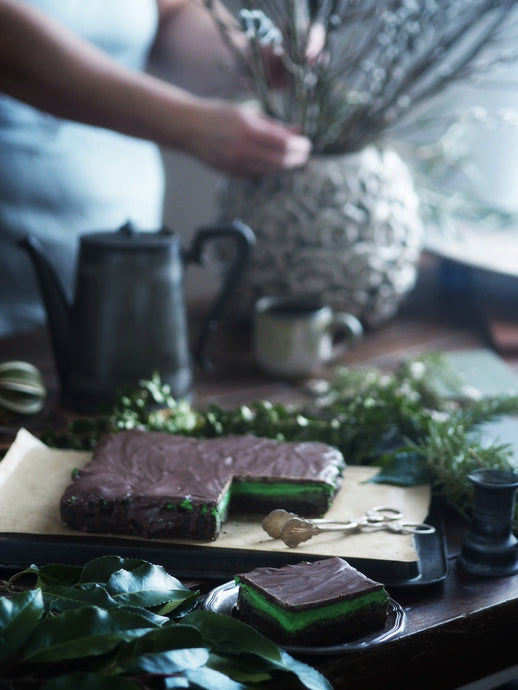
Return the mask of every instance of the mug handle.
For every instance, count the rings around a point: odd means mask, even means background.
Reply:
[[[236,219],[231,224],[201,228],[197,231],[190,247],[184,254],[185,263],[194,262],[202,266],[203,261],[203,250],[207,242],[216,239],[230,239],[235,243],[236,251],[232,261],[226,270],[222,285],[205,318],[196,344],[194,348],[194,357],[204,371],[211,371],[213,367],[206,354],[206,348],[209,336],[217,328],[220,317],[224,307],[234,290],[250,260],[255,244],[255,236],[251,229],[241,221]]]
[[[329,325],[328,330],[332,338],[333,346],[330,361],[333,361],[343,354],[361,340],[364,332],[360,321],[354,315],[344,312],[333,312],[332,320]]]

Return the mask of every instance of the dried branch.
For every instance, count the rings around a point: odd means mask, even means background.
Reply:
[[[315,151],[344,152],[357,149],[399,125],[415,111],[434,100],[454,84],[464,80],[473,80],[496,66],[509,64],[518,58],[518,0],[357,0],[242,0],[237,23],[231,25],[221,15],[214,0],[204,0],[227,46],[250,81],[250,85],[266,112],[300,127],[313,141]],[[275,51],[285,66],[286,82],[284,92],[274,96],[266,57],[275,31]],[[324,41],[320,57],[312,62],[307,55],[311,34],[317,24],[324,28]],[[248,44],[247,60],[234,38],[240,30]],[[245,25],[245,12],[252,13],[257,31]]]

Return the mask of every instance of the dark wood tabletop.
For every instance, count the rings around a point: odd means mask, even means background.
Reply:
[[[482,578],[465,573],[457,566],[457,557],[467,526],[450,509],[445,514],[446,543],[449,567],[447,577],[441,582],[423,587],[402,589],[389,592],[406,611],[406,627],[397,637],[371,649],[332,656],[311,656],[303,659],[321,670],[336,689],[418,688],[422,690],[449,690],[518,664],[516,625],[518,621],[518,577]],[[498,346],[493,329],[497,325],[501,332],[513,334],[512,314],[507,320],[495,311],[488,315],[487,306],[472,290],[444,284],[440,265],[425,257],[417,288],[402,306],[398,314],[386,324],[367,333],[359,346],[345,356],[342,363],[353,366],[372,365],[390,370],[406,357],[430,351],[450,351]],[[260,399],[287,402],[298,398],[302,393],[299,386],[267,377],[256,368],[251,354],[249,329],[224,325],[214,337],[210,352],[216,369],[210,375],[195,370],[194,405],[203,405],[211,400],[230,407]],[[60,406],[57,382],[47,334],[45,329],[0,341],[0,360],[17,359],[29,361],[39,367],[49,390],[49,399],[42,413],[28,418],[3,418],[0,440],[6,449],[20,425],[36,433],[47,424],[65,424],[71,413]],[[518,370],[518,354],[511,339],[506,339],[499,352],[512,368]],[[191,305],[193,322],[198,307]]]

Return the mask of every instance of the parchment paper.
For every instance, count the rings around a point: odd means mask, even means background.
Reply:
[[[63,535],[80,537],[91,536],[71,529],[62,523],[59,513],[60,497],[71,480],[72,469],[81,467],[89,461],[91,453],[51,449],[22,428],[0,465],[0,534],[18,533],[40,535]],[[217,540],[213,542],[197,542],[186,540],[147,540],[154,543],[175,544],[195,544],[208,549],[228,548],[253,550],[282,551],[344,557],[411,562],[418,561],[412,536],[380,532],[347,535],[337,532],[319,534],[295,549],[290,549],[281,541],[270,538],[261,527],[262,516],[231,515]],[[415,522],[425,521],[430,501],[430,489],[429,485],[407,488],[365,482],[377,472],[377,468],[347,467],[343,484],[326,516],[331,519],[347,520],[356,518],[375,505],[391,506],[403,511],[407,520]]]

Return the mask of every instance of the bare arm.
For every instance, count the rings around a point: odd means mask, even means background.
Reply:
[[[0,22],[2,37],[0,44],[0,88],[12,96],[57,116],[111,129],[193,154],[213,166],[231,173],[265,173],[303,163],[309,152],[309,143],[282,127],[245,109],[219,101],[202,99],[154,77],[122,67],[102,52],[41,12],[19,0],[0,0]]]

